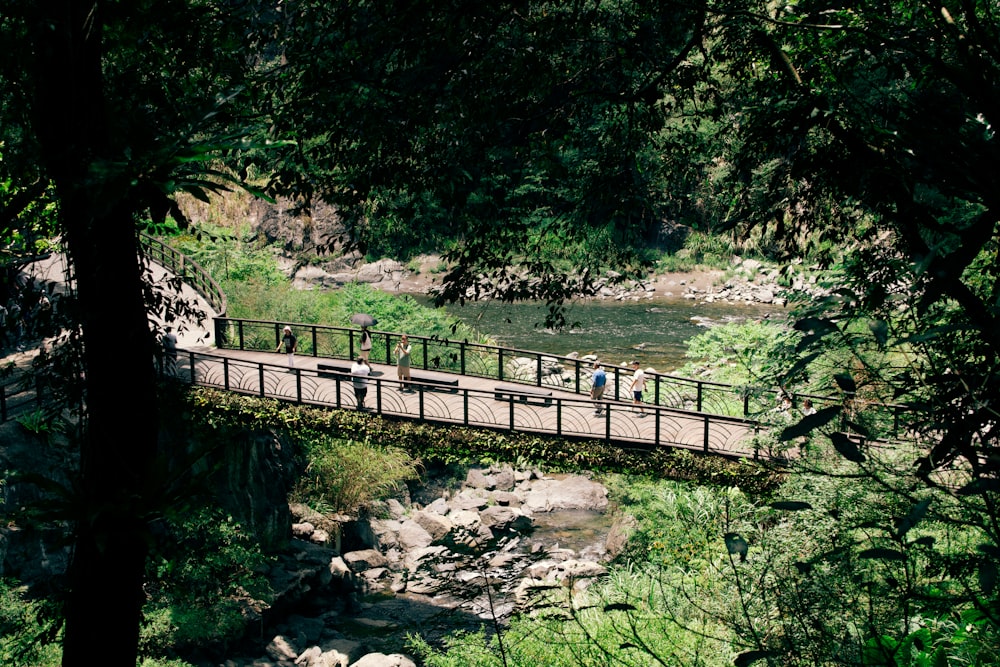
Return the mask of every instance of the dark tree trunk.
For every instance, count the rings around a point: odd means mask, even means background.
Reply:
[[[101,165],[125,162],[112,152],[116,142],[105,110],[101,64],[102,3],[98,1],[49,0],[39,4],[34,36],[38,86],[34,114],[49,173],[56,184],[66,245],[75,273],[83,332],[87,419],[81,450],[81,470],[74,551],[70,567],[63,666],[88,665],[97,660],[103,665],[135,667],[146,551],[145,524],[155,491],[148,486],[156,448],[156,390],[150,334],[143,299],[133,211],[128,196],[129,173],[112,173]]]

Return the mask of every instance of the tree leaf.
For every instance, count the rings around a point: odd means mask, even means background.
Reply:
[[[880,560],[897,561],[906,561],[906,555],[897,550],[880,547],[876,547],[862,551],[858,554],[859,558]]]
[[[779,435],[779,440],[786,441],[807,435],[812,431],[827,424],[838,416],[841,412],[841,406],[831,406],[818,411],[814,414],[805,416],[797,423],[784,428]]]
[[[979,585],[984,595],[992,595],[996,587],[997,577],[998,572],[996,562],[990,559],[984,559],[979,562],[978,577]]]
[[[741,536],[735,533],[725,533],[725,541],[728,552],[732,555],[739,555],[741,563],[745,561],[748,553],[748,544]]]
[[[857,389],[856,383],[850,375],[846,373],[839,373],[834,376],[834,379],[840,389],[846,393],[852,394],[856,393]]]
[[[900,520],[897,530],[897,537],[903,538],[910,529],[914,527],[925,515],[931,500],[925,499],[917,503],[911,508],[906,517]]]
[[[865,456],[860,450],[859,445],[841,431],[830,435],[834,448],[845,458],[850,461],[858,463],[865,461]]]
[[[753,663],[776,655],[774,651],[764,650],[745,651],[735,657],[734,662],[735,667],[748,667],[753,664]]]
[[[807,502],[799,501],[778,501],[770,503],[770,506],[775,509],[783,510],[796,511],[808,509],[812,509],[812,505]]]

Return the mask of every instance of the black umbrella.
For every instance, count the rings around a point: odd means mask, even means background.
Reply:
[[[369,327],[377,324],[377,319],[366,313],[357,313],[351,316],[350,321],[353,323],[363,327]]]

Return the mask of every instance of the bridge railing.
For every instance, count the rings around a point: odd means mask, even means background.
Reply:
[[[36,410],[46,409],[54,404],[56,393],[53,389],[46,375],[30,371],[0,384],[0,424]]]
[[[700,413],[676,408],[645,406],[645,415],[634,413],[630,401],[602,400],[602,413],[596,416],[594,402],[585,397],[564,398],[550,392],[527,388],[521,394],[513,387],[495,391],[413,381],[411,391],[400,391],[397,380],[375,375],[368,379],[367,412],[431,422],[504,430],[549,434],[572,438],[600,439],[612,444],[634,447],[680,447],[734,457],[781,458],[777,453],[753,451],[749,437],[761,426],[753,420]],[[221,355],[183,350],[171,374],[184,383],[303,404],[344,409],[357,409],[350,373],[342,371],[325,371],[234,359]]]
[[[583,394],[589,394],[593,375],[592,360],[445,338],[408,335],[412,347],[411,368],[447,372],[537,387],[545,387]],[[216,318],[216,342],[221,349],[273,351],[280,345],[283,326],[291,326],[298,339],[298,354],[320,358],[355,359],[360,349],[360,332],[358,328],[231,318]],[[768,413],[776,405],[776,392],[769,389],[755,389],[659,373],[649,373],[643,402],[657,406],[735,417],[748,418]],[[605,364],[608,381],[604,396],[614,400],[632,400],[629,385],[632,373],[630,368]],[[370,330],[374,342],[369,359],[372,363],[395,364],[393,350],[401,335],[397,332]]]
[[[139,240],[143,253],[153,261],[170,270],[201,295],[210,305],[217,315],[224,316],[227,311],[227,298],[221,288],[208,272],[195,261],[174,248],[146,234],[139,233]]]

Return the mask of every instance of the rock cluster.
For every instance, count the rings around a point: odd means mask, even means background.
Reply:
[[[333,522],[302,507],[292,507],[297,520],[292,529],[299,553],[284,560],[273,583],[280,596],[275,608],[302,610],[305,601],[335,591],[343,605],[333,608],[328,600],[314,606],[317,615],[290,614],[264,649],[266,656],[227,661],[224,667],[335,667],[405,667],[415,662],[401,653],[376,651],[371,636],[396,631],[434,631],[432,627],[442,613],[449,613],[448,627],[441,634],[463,623],[471,630],[486,621],[501,623],[516,611],[528,611],[539,593],[553,589],[581,590],[607,572],[602,562],[611,553],[603,541],[579,553],[569,549],[543,545],[533,538],[537,515],[557,511],[603,514],[608,508],[607,489],[582,474],[548,477],[534,472],[495,467],[471,469],[460,488],[446,492],[424,505],[389,499],[375,516]],[[362,632],[344,630],[348,620]],[[616,538],[611,548],[619,549],[621,541]]]

